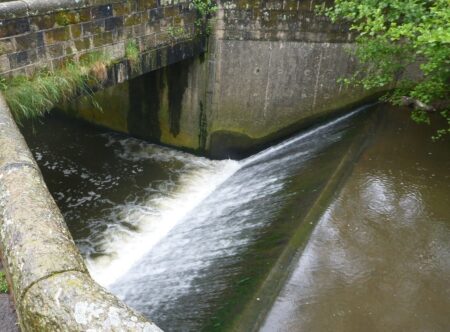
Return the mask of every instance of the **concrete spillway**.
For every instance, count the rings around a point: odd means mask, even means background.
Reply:
[[[73,137],[70,126],[60,132],[58,141],[71,139],[69,147],[55,146],[41,133],[30,142],[48,180],[48,184],[65,214],[66,219],[93,277],[132,306],[152,317],[164,328],[171,330],[183,325],[189,330],[222,326],[231,318],[235,318],[260,286],[283,251],[285,246],[321,193],[357,135],[364,130],[361,125],[367,115],[357,111],[320,125],[246,159],[239,161],[228,160],[214,161],[146,143],[142,141],[109,133],[101,133],[88,127],[73,126],[86,133]],[[46,125],[58,127],[62,125],[59,119],[50,119]]]

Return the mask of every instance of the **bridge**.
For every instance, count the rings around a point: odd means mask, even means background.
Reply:
[[[38,69],[47,68],[51,70],[61,67],[69,61],[77,61],[94,51],[107,55],[115,61],[108,71],[107,85],[112,85],[187,58],[204,51],[204,45],[195,26],[197,15],[196,11],[187,0],[176,1],[176,5],[169,1],[146,0],[136,1],[114,0],[103,1],[93,0],[86,1],[56,0],[46,1],[36,0],[26,0],[22,1],[11,1],[0,3],[0,76],[33,75]],[[126,55],[127,44],[137,48],[139,59],[131,60]]]

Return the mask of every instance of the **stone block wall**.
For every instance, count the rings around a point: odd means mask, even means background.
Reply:
[[[338,41],[343,42],[352,40],[352,36],[349,32],[348,26],[344,24],[332,24],[326,17],[318,15],[315,10],[316,5],[323,3],[331,3],[334,1],[326,0],[250,0],[244,1],[226,0],[228,1],[221,0],[221,7],[222,9],[219,21],[218,29],[223,31],[222,39],[240,40],[283,41],[334,42]]]
[[[168,49],[194,38],[196,13],[188,0],[20,0],[0,3],[0,76],[30,75],[38,68],[55,69],[69,59],[77,60],[84,55],[93,51],[109,54],[112,59],[120,59],[125,57],[125,49],[128,42],[133,41],[139,48],[141,55],[163,49]],[[182,58],[184,52],[178,52]]]

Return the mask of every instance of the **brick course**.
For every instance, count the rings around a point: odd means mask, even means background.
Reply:
[[[218,25],[223,32],[222,39],[232,40],[288,41],[323,42],[347,42],[352,41],[354,37],[349,32],[349,27],[345,24],[332,24],[328,18],[315,14],[315,6],[321,3],[332,3],[332,0],[253,0],[220,0],[221,5],[223,12]]]
[[[197,39],[194,25],[196,13],[190,4],[190,0],[83,0],[79,1],[67,0],[24,0],[0,3],[0,76],[31,75],[36,69],[46,67],[51,69],[70,59],[78,60],[81,56],[91,52],[103,52],[117,56],[124,56],[126,43],[133,39],[139,47],[142,59],[149,59],[142,54],[153,51],[166,52],[180,42],[184,48],[189,40],[196,45],[193,49],[203,51],[197,46],[205,44]],[[168,32],[172,26],[183,26],[186,33],[181,36],[171,36]],[[142,63],[140,67],[150,67]]]

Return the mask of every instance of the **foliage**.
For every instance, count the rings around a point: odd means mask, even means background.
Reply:
[[[185,31],[185,29],[184,28],[180,26],[178,27],[174,26],[170,26],[168,29],[168,33],[171,38],[176,39],[180,39],[185,38],[190,35]]]
[[[67,14],[63,13],[60,13],[56,15],[55,19],[56,23],[60,26],[66,26],[70,24],[70,20]]]
[[[201,31],[206,33],[206,35],[209,35],[212,29],[209,21],[214,15],[217,12],[218,8],[216,1],[212,0],[193,0],[192,3],[198,14],[198,17],[195,22],[195,26]]]
[[[359,69],[354,76],[344,79],[345,83],[363,86],[365,89],[380,88],[391,88],[395,86],[383,99],[397,105],[405,104],[405,100],[414,102],[416,106],[411,117],[418,122],[430,123],[428,111],[437,109],[449,124],[447,128],[438,131],[438,136],[450,132],[450,114],[449,108],[450,88],[450,0],[335,0],[334,5],[328,8],[321,4],[319,10],[330,18],[334,22],[349,22],[351,30],[357,32],[356,47],[351,51],[358,59],[360,64]],[[417,73],[412,77],[411,72],[414,68]]]
[[[193,0],[192,2],[195,8],[201,17],[206,18],[210,18],[217,12],[218,8],[217,3],[213,0]]]
[[[131,63],[135,63],[138,61],[139,57],[139,52],[140,54],[139,48],[135,40],[130,40],[126,43],[125,48],[125,57],[129,59]]]
[[[50,110],[57,104],[68,101],[74,97],[82,94],[86,94],[92,96],[92,89],[106,79],[106,66],[108,59],[100,53],[91,53],[77,63],[73,62],[68,62],[60,68],[53,71],[46,69],[42,69],[34,73],[33,77],[18,76],[8,79],[1,79],[0,88],[12,112],[14,117],[18,123],[25,119],[33,118],[43,115]],[[99,106],[92,100],[97,107]]]
[[[0,272],[0,293],[7,293],[8,291],[8,285],[6,279],[5,273],[1,271]]]

